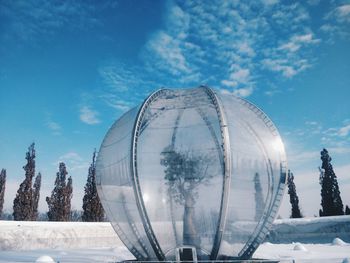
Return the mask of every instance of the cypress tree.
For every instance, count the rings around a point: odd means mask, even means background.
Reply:
[[[291,218],[302,218],[302,215],[299,206],[299,199],[297,195],[295,183],[294,185],[294,177],[293,173],[290,172],[290,170],[288,170],[288,194],[290,195],[291,211]]]
[[[83,204],[82,208],[83,208],[82,220],[85,221],[92,222],[96,222],[103,221],[104,217],[104,211],[102,206],[97,192],[96,183],[96,149],[93,154],[92,162],[89,168],[87,181],[84,189],[85,193],[83,199]]]
[[[255,221],[259,221],[263,213],[264,207],[264,201],[263,197],[262,188],[260,180],[260,176],[259,173],[255,173],[254,179],[255,193],[255,202],[256,206],[255,217]]]
[[[51,197],[46,197],[46,201],[48,205],[49,210],[47,214],[49,221],[67,221],[70,219],[72,191],[73,191],[72,184],[72,179],[70,176],[68,179],[68,183],[66,178],[68,173],[65,165],[62,161],[59,165],[59,172],[57,172],[55,182],[55,186],[51,194]]]
[[[35,155],[34,142],[29,147],[26,156],[27,164],[23,168],[25,171],[25,179],[20,185],[13,203],[13,214],[14,220],[32,220],[33,216],[33,194],[32,181],[35,174]]]
[[[4,169],[2,169],[0,175],[0,219],[2,216],[4,200],[4,196],[6,183],[6,170]]]
[[[40,197],[41,179],[41,173],[39,172],[35,179],[35,180],[33,188],[33,211],[32,220],[37,220],[38,216],[38,205]]]
[[[350,215],[350,209],[348,205],[346,205],[345,211],[345,215]]]
[[[342,199],[341,198],[337,178],[333,170],[331,162],[332,159],[329,155],[327,150],[323,149],[321,152],[321,156],[322,164],[320,171],[321,198],[321,203],[322,209],[320,209],[320,216],[325,216],[344,215]]]

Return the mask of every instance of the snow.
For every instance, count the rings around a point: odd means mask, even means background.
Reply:
[[[275,220],[271,231],[268,238],[268,241],[274,243],[290,243],[294,242],[309,243],[331,243],[333,239],[337,237],[348,243],[350,242],[350,216],[329,216],[331,217],[311,218],[291,219],[287,219]]]
[[[79,249],[41,249],[35,250],[13,251],[1,251],[0,256],[0,263],[21,262],[36,262],[37,259],[43,255],[47,255],[54,259],[54,262],[58,262],[65,263],[63,262],[81,263],[85,262],[89,263],[102,262],[119,262],[126,259],[135,259],[126,248],[122,246],[113,248]]]
[[[109,223],[58,222],[34,222],[0,221],[0,262],[118,262],[124,260],[133,259],[133,255],[129,252],[119,239]],[[293,220],[289,219],[275,221],[272,232],[274,236],[269,239],[258,248],[253,257],[265,259],[275,259],[281,262],[311,263],[318,262],[339,262],[350,263],[350,246],[349,242],[350,234],[350,216],[341,217],[313,218]],[[48,261],[50,257],[54,261]]]
[[[44,256],[40,256],[35,262],[36,263],[55,263],[54,259],[52,257],[45,255]]]
[[[63,249],[68,248],[72,249],[89,248],[110,247],[112,244],[121,246],[122,244],[118,237],[111,226],[109,222],[99,223],[73,222],[46,222],[24,221],[0,221],[0,250],[24,250],[47,249]]]
[[[325,263],[333,263],[342,262],[346,259],[350,258],[350,246],[334,246],[330,243],[326,244],[304,244],[300,243],[300,245],[304,247],[306,251],[300,250],[294,250],[295,244],[272,244],[262,243],[254,254],[253,258],[276,259],[281,260],[281,263],[289,262],[292,263],[294,259],[295,263],[318,263],[316,262]]]
[[[339,238],[335,238],[332,243],[334,245],[340,246],[344,246],[347,245],[344,241]]]
[[[307,250],[301,243],[297,243],[294,247],[293,250],[298,251],[307,251]]]

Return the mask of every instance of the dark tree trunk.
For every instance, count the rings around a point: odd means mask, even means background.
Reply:
[[[193,196],[192,193],[186,193],[184,197],[185,197],[183,225],[183,240],[185,245],[189,245],[197,247],[199,246],[199,240],[196,229],[195,222],[195,201]]]

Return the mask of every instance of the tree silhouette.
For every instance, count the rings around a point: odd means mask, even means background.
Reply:
[[[346,205],[345,211],[345,215],[350,215],[350,209],[348,205]]]
[[[85,193],[83,199],[83,209],[82,220],[85,221],[96,222],[105,220],[104,219],[104,211],[102,206],[97,192],[96,183],[96,149],[93,154],[92,162],[89,168],[87,182],[84,189]]]
[[[13,203],[13,214],[14,220],[36,220],[36,215],[34,215],[34,211],[35,201],[34,190],[32,185],[32,181],[35,175],[35,156],[36,158],[34,144],[33,142],[29,147],[26,156],[27,164],[23,168],[25,171],[25,179],[20,185]],[[36,208],[37,210],[37,203]],[[40,191],[40,185],[39,188]]]
[[[51,197],[46,197],[46,201],[48,204],[49,210],[47,214],[49,221],[66,221],[70,220],[71,205],[72,191],[73,191],[72,184],[72,178],[70,177],[66,181],[67,173],[65,164],[62,161],[59,165],[59,171],[56,175],[55,186],[51,194]]]
[[[343,205],[336,176],[333,169],[331,162],[331,158],[328,153],[326,149],[321,150],[321,155],[322,165],[320,171],[321,196],[321,203],[322,209],[320,209],[320,216],[326,216],[343,215],[344,213],[343,209]]]
[[[299,199],[296,191],[296,187],[294,183],[294,177],[293,173],[290,172],[290,170],[288,170],[288,193],[290,197],[291,209],[291,218],[301,218],[303,217],[300,210],[299,205]]]
[[[6,183],[6,170],[4,169],[2,169],[0,175],[0,219],[2,216],[4,200],[4,196]]]
[[[32,220],[37,220],[38,216],[38,205],[40,197],[41,179],[41,173],[39,172],[35,179],[35,180],[33,188],[34,189],[33,194],[33,211]]]
[[[255,221],[259,221],[263,213],[264,207],[265,206],[264,201],[262,190],[261,182],[260,181],[260,177],[259,173],[255,173],[254,179],[255,193],[255,202],[256,206],[255,215]]]
[[[185,245],[190,245],[199,246],[199,237],[198,239],[194,219],[194,209],[196,200],[198,197],[198,187],[199,185],[208,183],[212,175],[208,174],[207,172],[211,162],[207,156],[191,153],[193,152],[180,152],[175,150],[172,146],[167,146],[161,154],[162,156],[161,163],[165,168],[165,178],[169,193],[174,201],[184,207],[183,228],[183,241]]]

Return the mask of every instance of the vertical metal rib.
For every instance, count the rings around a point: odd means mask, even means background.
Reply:
[[[209,97],[212,101],[217,113],[219,121],[221,133],[222,143],[223,159],[224,173],[222,193],[220,208],[218,224],[210,257],[211,260],[216,260],[218,256],[219,251],[225,227],[228,207],[228,200],[229,196],[232,166],[231,161],[231,152],[229,135],[228,128],[227,119],[220,101],[214,92],[209,87],[202,86],[205,90]]]
[[[133,131],[132,141],[131,146],[131,164],[130,162],[133,184],[134,192],[137,205],[144,228],[148,239],[159,261],[164,261],[165,257],[158,242],[156,238],[146,211],[144,202],[143,200],[140,186],[139,181],[137,165],[137,147],[138,139],[140,132],[142,121],[147,108],[158,96],[166,91],[165,89],[161,89],[151,94],[143,103],[138,112]]]

